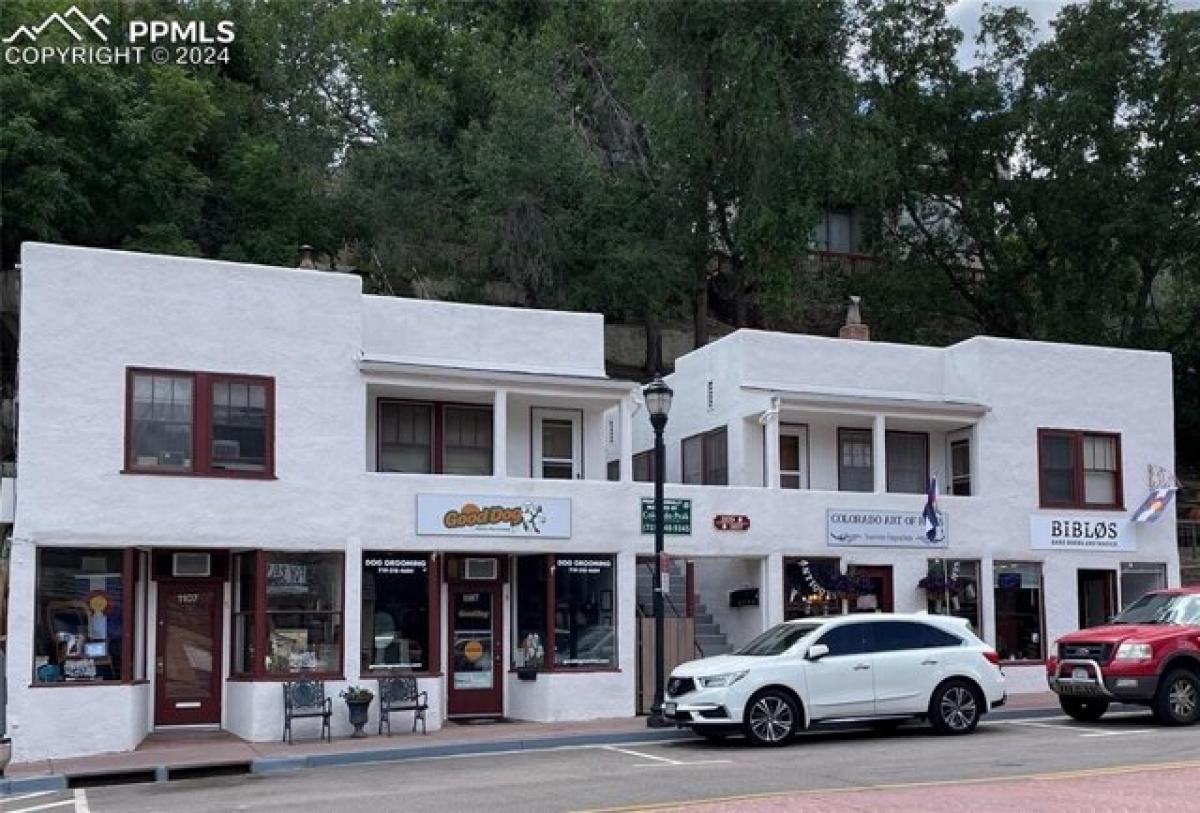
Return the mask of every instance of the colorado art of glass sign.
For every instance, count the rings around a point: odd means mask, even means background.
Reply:
[[[927,537],[925,519],[921,511],[893,511],[866,509],[829,509],[827,513],[827,542],[831,546],[913,548],[948,548],[948,528],[945,514],[938,513],[940,523],[932,540]]]

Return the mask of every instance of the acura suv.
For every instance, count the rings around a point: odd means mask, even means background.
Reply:
[[[888,726],[910,718],[928,719],[935,731],[945,734],[966,734],[974,730],[982,714],[1005,703],[1005,687],[997,653],[971,632],[966,619],[920,614],[875,614],[789,621],[769,629],[735,653],[688,662],[676,667],[666,685],[664,716],[712,740],[741,731],[755,745],[776,746],[786,743],[799,731],[819,723],[848,720],[872,720]]]

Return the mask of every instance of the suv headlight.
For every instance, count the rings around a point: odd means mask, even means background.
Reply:
[[[1119,647],[1115,656],[1115,660],[1148,660],[1152,658],[1152,648],[1150,644],[1146,643],[1140,643],[1124,642]]]
[[[724,688],[732,685],[743,678],[748,674],[748,670],[736,672],[695,678],[696,682],[700,688]]]

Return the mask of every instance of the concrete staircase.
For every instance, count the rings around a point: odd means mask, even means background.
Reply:
[[[695,606],[695,638],[699,651],[697,657],[702,652],[705,657],[728,653],[733,650],[725,635],[703,603]],[[664,609],[666,618],[685,617],[687,609],[687,588],[684,564],[679,560],[671,560],[669,588],[665,596]],[[636,576],[636,590],[639,615],[653,618],[653,566],[639,563]]]

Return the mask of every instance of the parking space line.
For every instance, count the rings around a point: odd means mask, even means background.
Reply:
[[[56,791],[45,790],[27,793],[16,796],[11,796],[0,799],[0,807],[9,804],[34,798],[49,795]]]
[[[599,746],[602,749],[642,758],[654,761],[650,763],[637,763],[631,767],[679,767],[699,765],[722,764],[728,764],[733,760],[723,759],[717,759],[690,761],[683,761],[654,755],[630,749],[609,745]]]
[[[76,788],[74,791],[75,813],[90,813],[90,808],[87,800],[86,791],[81,788]]]
[[[1095,730],[1090,733],[1080,735],[1085,738],[1106,737],[1155,733],[1155,729],[1132,729],[1130,730]]]
[[[11,813],[34,813],[34,811],[39,811],[69,805],[74,805],[75,800],[73,798],[52,802],[29,807],[12,809]]]

